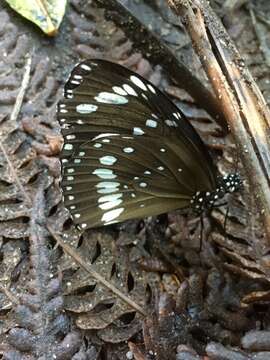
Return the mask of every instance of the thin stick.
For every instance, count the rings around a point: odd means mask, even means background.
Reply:
[[[83,259],[79,256],[77,252],[73,250],[70,246],[63,241],[62,240],[59,235],[56,234],[52,228],[48,225],[47,227],[51,234],[54,238],[61,246],[66,253],[70,256],[85,270],[94,278],[100,283],[122,300],[133,308],[141,314],[145,316],[147,315],[145,311],[141,306],[136,303],[131,299],[124,294],[117,288],[109,282],[107,280],[94,270],[93,270],[91,266],[87,265]]]
[[[259,89],[231,40],[220,22],[205,0],[168,0],[170,7],[179,15],[185,19],[185,23],[195,49],[202,63],[219,101],[220,106],[231,129],[243,163],[251,189],[254,189],[257,208],[263,222],[266,236],[270,245],[270,142],[269,134],[270,114],[265,101]]]
[[[28,55],[27,57],[26,64],[24,69],[24,73],[20,89],[16,99],[14,107],[10,116],[10,120],[12,121],[16,121],[20,112],[24,97],[24,96],[30,80],[30,75],[32,59],[31,56]]]
[[[30,76],[31,64],[32,60],[30,56],[26,59],[26,64],[24,69],[24,73],[20,89],[16,99],[14,107],[10,116],[10,121],[16,121],[20,112],[23,101],[24,96],[30,80]],[[2,152],[10,169],[12,175],[18,187],[25,198],[27,203],[30,205],[32,203],[31,199],[25,191],[25,190],[10,159],[8,154],[6,151],[2,141],[0,140],[0,149]]]

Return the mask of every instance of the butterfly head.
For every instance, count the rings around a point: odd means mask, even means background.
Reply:
[[[191,200],[191,206],[194,212],[199,215],[206,210],[212,209],[214,205],[217,201],[221,199],[228,193],[232,193],[238,191],[242,185],[242,181],[239,173],[232,173],[219,178],[218,181],[218,185],[216,189],[212,192],[206,191],[199,191],[195,194]]]

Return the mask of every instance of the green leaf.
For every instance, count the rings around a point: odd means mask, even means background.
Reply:
[[[66,0],[6,0],[7,3],[17,12],[26,18],[34,23],[41,28],[43,32],[50,36],[55,36],[65,13],[66,4]]]

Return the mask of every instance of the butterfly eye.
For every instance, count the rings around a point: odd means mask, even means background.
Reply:
[[[58,106],[58,117],[64,139],[64,145],[60,156],[62,165],[62,186],[65,204],[72,215],[74,222],[83,229],[115,223],[129,219],[159,214],[175,209],[192,207],[198,213],[211,206],[227,192],[234,192],[239,186],[240,180],[238,175],[232,174],[219,181],[211,158],[205,146],[197,133],[179,109],[161,92],[152,84],[137,74],[119,65],[103,60],[88,60],[81,63],[74,68],[65,86],[63,99]]]

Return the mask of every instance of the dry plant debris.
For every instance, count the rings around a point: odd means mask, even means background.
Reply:
[[[21,0],[5,0],[12,8],[27,19],[31,21],[41,28],[47,35],[51,36],[55,36],[65,13],[66,4],[66,0],[45,0],[41,1],[37,0],[29,0],[25,1]]]
[[[201,240],[201,221],[175,212],[160,217],[128,222],[119,226],[81,233],[72,224],[67,210],[63,207],[59,186],[60,166],[57,158],[62,141],[55,115],[55,107],[60,95],[63,81],[78,58],[101,57],[116,61],[137,71],[165,90],[182,109],[216,156],[218,168],[222,174],[235,167],[235,146],[230,135],[225,135],[222,129],[180,85],[170,80],[175,78],[174,70],[165,75],[162,62],[155,61],[151,64],[146,58],[154,59],[157,54],[145,53],[133,44],[134,39],[116,16],[115,22],[105,19],[111,9],[96,8],[97,3],[72,0],[58,38],[53,42],[43,39],[6,8],[0,7],[0,44],[2,51],[0,59],[0,188],[0,271],[0,352],[4,359],[37,359],[148,360],[199,359],[258,360],[269,359],[270,341],[268,251],[254,204],[248,195],[247,184],[240,194],[227,199],[228,204],[214,210],[210,217],[205,217]],[[226,0],[226,8],[230,7],[230,17],[225,11],[223,2],[213,0],[212,4],[234,39],[268,101],[270,90],[269,67],[267,61],[267,16],[270,12],[268,1],[238,5]],[[181,60],[199,74],[200,79],[207,88],[206,79],[197,60],[190,64],[190,59],[193,54],[189,40],[183,29],[161,0],[131,2],[129,9],[133,14],[146,8],[144,21],[150,23],[159,41],[182,55]],[[143,315],[99,282],[87,270],[87,266],[95,271],[141,308],[147,315]],[[69,246],[84,263],[84,268],[55,240],[56,236]],[[228,205],[229,209],[225,228],[224,221]],[[111,12],[110,19],[114,20],[115,13]]]

